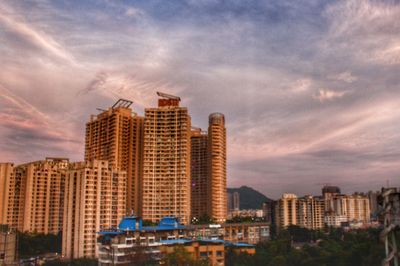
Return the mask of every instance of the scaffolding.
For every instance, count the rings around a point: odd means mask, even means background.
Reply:
[[[400,254],[398,250],[397,243],[396,234],[400,228],[400,192],[395,188],[383,188],[379,199],[380,204],[383,206],[383,210],[382,214],[384,221],[384,228],[380,235],[381,239],[385,245],[385,250],[386,256],[382,263],[382,266],[399,266],[399,260]]]

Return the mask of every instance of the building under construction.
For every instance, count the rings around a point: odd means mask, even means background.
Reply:
[[[100,160],[107,160],[113,167],[127,172],[127,202],[126,211],[131,214],[140,215],[140,206],[139,202],[142,159],[142,150],[143,118],[132,112],[131,105],[133,101],[119,99],[114,105],[107,110],[101,110],[100,114],[91,116],[90,120],[86,125],[85,152],[85,161]]]
[[[182,223],[188,223],[190,218],[190,204],[191,194],[190,184],[191,180],[190,171],[190,148],[191,120],[186,107],[179,107],[180,99],[181,98],[163,93],[158,93],[159,99],[157,108],[145,108],[144,139],[143,173],[142,192],[142,216],[144,220],[150,220],[154,222],[160,221],[162,217],[169,216],[174,216],[179,218]]]

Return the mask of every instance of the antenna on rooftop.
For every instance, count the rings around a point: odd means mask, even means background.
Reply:
[[[171,99],[181,101],[180,97],[169,94],[168,94],[161,92],[157,92],[157,95],[163,98]]]

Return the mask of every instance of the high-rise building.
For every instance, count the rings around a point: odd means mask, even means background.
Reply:
[[[120,171],[114,167],[107,161],[97,160],[71,164],[66,174],[64,209],[63,235],[62,240],[62,253],[66,258],[97,257],[96,250],[96,234],[101,230],[117,226],[119,221],[123,218],[126,212],[126,184],[127,175],[125,171]]]
[[[228,213],[233,209],[232,205],[233,207],[233,197],[232,193],[228,192],[227,193],[227,213]]]
[[[4,207],[5,223],[14,229],[22,230],[23,226],[24,211],[25,201],[25,196],[27,176],[25,167],[14,167],[12,175],[7,176],[10,178],[8,182],[5,183],[7,187],[3,190],[8,194],[8,196],[4,203]]]
[[[223,114],[219,113],[213,113],[209,115],[208,142],[209,156],[208,189],[209,201],[208,210],[209,216],[214,220],[218,222],[225,222],[227,215],[227,201],[226,186],[227,182],[226,175],[226,137],[225,118]]]
[[[315,197],[309,195],[297,199],[297,225],[306,228],[314,230],[322,229],[324,226],[325,200],[321,197]]]
[[[8,177],[4,191],[7,198],[4,202],[2,220],[12,228],[25,232],[34,232],[48,234],[48,233],[57,234],[62,230],[64,189],[65,179],[65,171],[69,164],[68,159],[60,158],[46,158],[45,160],[37,161],[16,166],[13,173],[9,173],[12,169],[10,163],[7,167]]]
[[[356,222],[365,224],[370,222],[370,202],[369,197],[361,194],[354,194],[352,195],[337,195],[331,199],[333,202],[334,210],[335,214],[341,216],[345,216],[348,222]]]
[[[13,196],[9,194],[10,190],[10,184],[14,179],[14,164],[12,163],[0,163],[0,224],[6,224],[7,222],[7,214],[10,198]]]
[[[280,228],[284,228],[290,225],[296,225],[297,223],[297,203],[298,199],[296,195],[286,193],[282,195],[281,199],[278,200],[275,206],[275,222],[277,227]]]
[[[370,208],[371,216],[375,218],[376,219],[378,215],[379,211],[378,199],[379,191],[374,192],[369,190],[368,195],[370,203]]]
[[[331,199],[335,196],[341,194],[340,188],[336,186],[325,185],[322,189],[322,195],[325,201],[325,211],[328,212],[332,212],[334,208],[332,204],[333,202]]]
[[[132,102],[127,100],[119,99],[113,106],[97,115],[92,115],[89,122],[86,125],[85,152],[85,161],[98,160],[108,160],[112,166],[127,172],[127,213],[140,215],[140,204],[139,200],[140,194],[140,184],[142,169],[142,150],[143,118],[132,112],[131,106]]]
[[[207,183],[208,173],[208,134],[199,128],[193,128],[191,132],[191,177],[192,181],[191,188],[191,216],[197,218],[207,215],[208,195]]]
[[[191,199],[191,185],[190,166],[191,146],[190,142],[191,130],[191,120],[186,107],[179,107],[180,98],[162,93],[157,93],[160,97],[157,108],[145,108],[144,138],[143,176],[142,189],[142,216],[144,220],[150,220],[154,222],[160,221],[163,216],[174,216],[179,218],[182,223],[188,223],[190,219]]]
[[[232,209],[236,211],[240,210],[240,196],[239,192],[233,192],[232,195]]]

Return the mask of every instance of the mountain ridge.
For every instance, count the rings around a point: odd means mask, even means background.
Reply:
[[[273,200],[269,198],[260,192],[250,187],[246,186],[242,186],[238,188],[227,188],[227,192],[230,193],[238,192],[239,194],[239,202],[240,202],[239,206],[241,210],[244,209],[261,209],[262,207],[262,203],[271,201]]]

